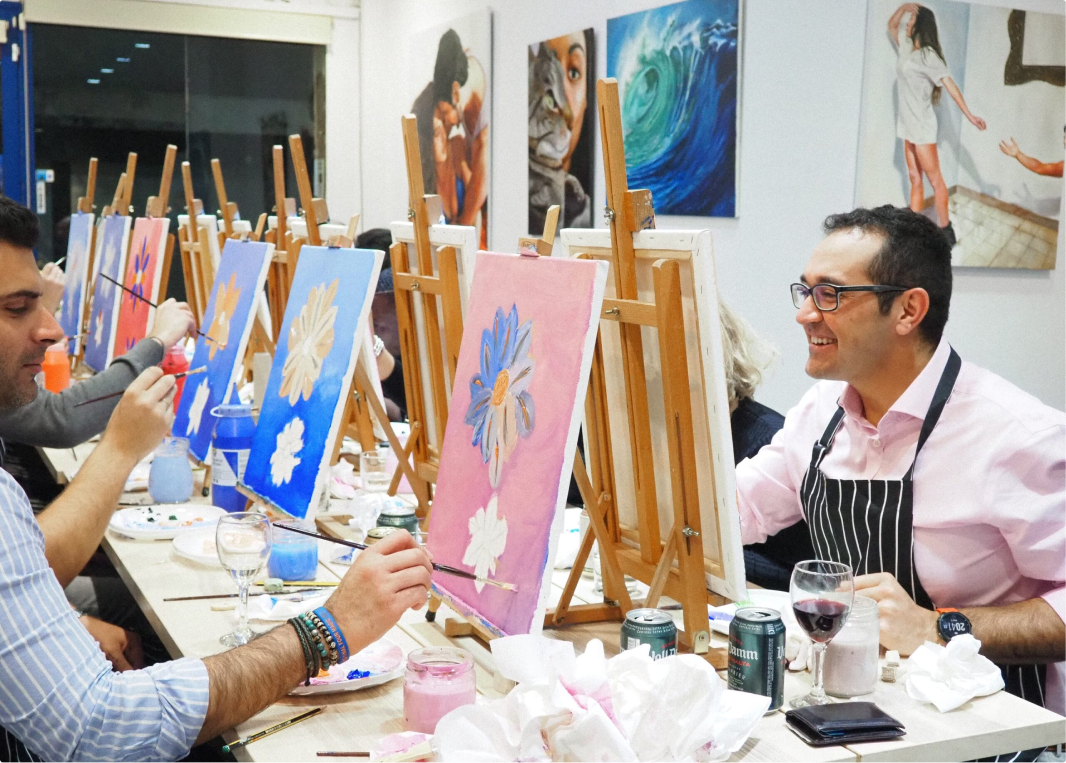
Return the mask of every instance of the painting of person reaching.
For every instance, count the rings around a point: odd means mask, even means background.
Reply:
[[[940,44],[935,14],[928,8],[915,3],[906,3],[898,7],[887,22],[889,35],[898,52],[896,72],[898,102],[896,128],[898,137],[904,141],[904,150],[910,185],[910,209],[920,213],[925,205],[924,179],[928,178],[933,190],[938,223],[952,247],[956,244],[956,236],[950,220],[948,190],[941,171],[937,145],[938,122],[934,106],[939,103],[942,92],[945,88],[965,117],[979,130],[987,129],[985,120],[973,114],[968,107],[961,91],[951,76]]]

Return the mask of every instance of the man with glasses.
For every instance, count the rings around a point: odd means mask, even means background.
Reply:
[[[808,344],[807,374],[820,380],[787,415],[784,427],[756,456],[736,466],[743,543],[758,542],[806,517],[817,557],[851,564],[856,576],[856,593],[879,601],[882,646],[908,655],[925,641],[941,641],[968,631],[982,642],[982,653],[1001,666],[1008,691],[1063,714],[1063,661],[1066,657],[1066,572],[1066,416],[986,370],[963,361],[942,335],[948,317],[952,283],[949,246],[932,221],[908,210],[888,206],[829,216],[824,225],[827,235],[815,249],[791,295]]]

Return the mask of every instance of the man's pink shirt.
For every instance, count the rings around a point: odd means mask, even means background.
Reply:
[[[1066,416],[992,373],[965,361],[937,426],[921,450],[914,473],[914,558],[917,575],[937,607],[1002,605],[1042,596],[1066,621]],[[737,481],[743,543],[756,543],[803,518],[799,490],[811,459],[812,448],[840,403],[847,413],[821,468],[828,478],[901,480],[912,463],[921,426],[951,350],[945,339],[921,373],[874,427],[865,418],[861,400],[855,389],[843,382],[819,381],[786,416],[784,428],[756,456],[737,465]],[[1066,662],[1049,666],[1047,708],[1066,715]]]

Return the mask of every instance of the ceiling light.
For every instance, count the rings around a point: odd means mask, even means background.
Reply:
[[[151,44],[147,43],[143,43],[137,42],[139,43],[135,43],[135,48],[140,49],[149,49]]]
[[[114,69],[110,68],[103,68],[100,70],[102,74],[109,74],[114,73]]]
[[[101,80],[97,78],[88,78],[87,83],[92,85],[96,85],[100,84]]]
[[[130,58],[126,57],[118,57],[115,61],[122,63],[126,63],[130,62]]]

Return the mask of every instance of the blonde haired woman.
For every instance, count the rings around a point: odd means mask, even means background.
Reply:
[[[784,417],[774,410],[756,401],[754,395],[764,373],[776,356],[776,350],[756,334],[751,327],[724,302],[719,302],[727,387],[735,463],[755,455],[783,427]],[[802,521],[770,537],[763,543],[746,546],[744,552],[747,580],[759,587],[788,591],[792,569],[797,562],[815,557],[806,521]]]

